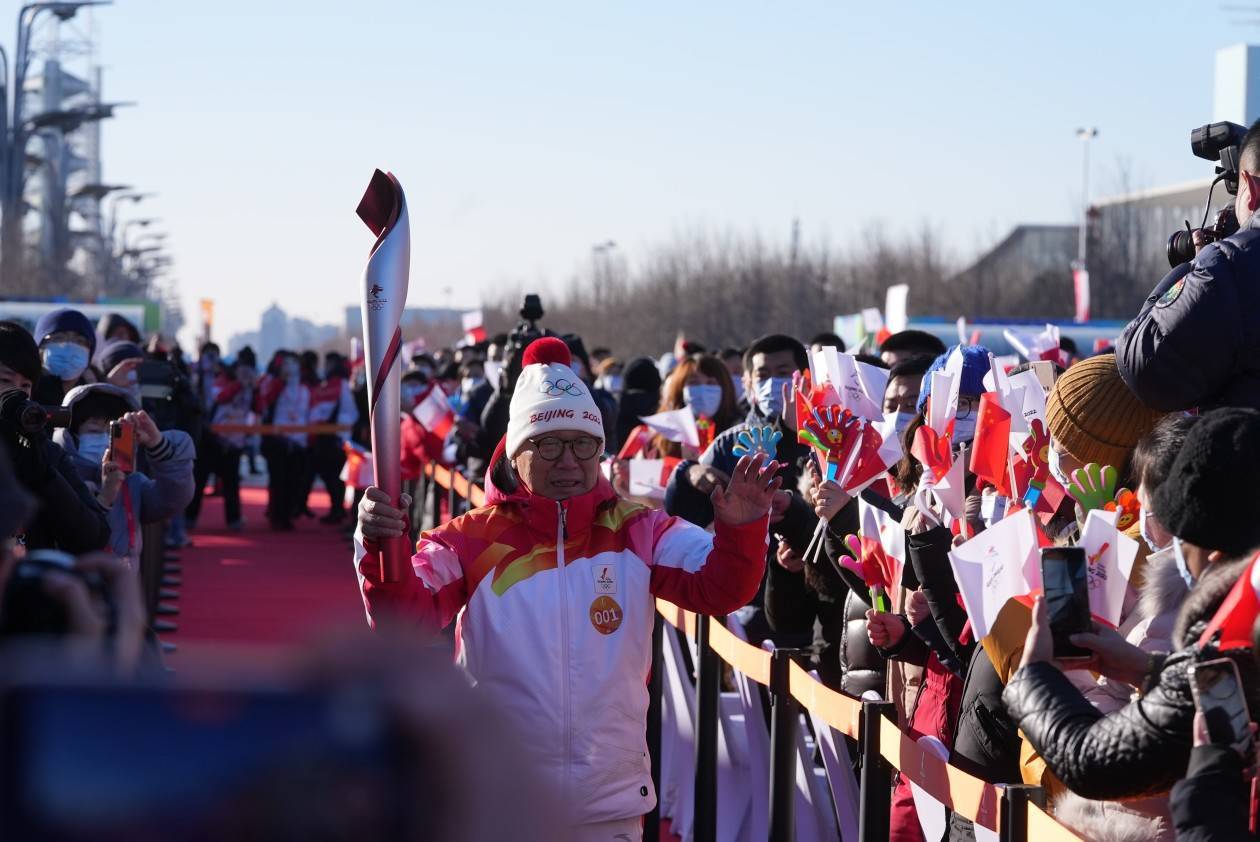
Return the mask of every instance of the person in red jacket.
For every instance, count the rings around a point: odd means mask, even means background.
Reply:
[[[566,817],[576,840],[639,839],[642,816],[655,805],[645,735],[654,604],[656,596],[698,613],[724,614],[743,606],[756,591],[763,575],[771,500],[781,483],[777,464],[761,455],[740,460],[728,485],[714,489],[715,533],[618,497],[599,469],[604,436],[602,419],[587,387],[568,366],[568,349],[556,338],[543,338],[529,346],[511,402],[508,431],[491,461],[486,505],[422,535],[412,562],[414,576],[398,583],[381,582],[373,539],[397,536],[406,528],[404,515],[379,489],[369,488],[360,507],[355,560],[370,625],[379,630],[432,633],[457,617],[456,650],[459,662],[479,691],[490,696],[541,780],[551,782],[571,811]]]

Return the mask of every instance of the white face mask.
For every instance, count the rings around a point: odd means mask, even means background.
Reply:
[[[1180,538],[1174,536],[1172,540],[1172,547],[1178,572],[1181,576],[1187,587],[1193,589],[1195,580],[1193,575],[1189,568],[1182,549],[1182,542]]]
[[[1048,449],[1048,468],[1051,474],[1062,487],[1066,490],[1069,486],[1071,481],[1063,472],[1061,465],[1059,452],[1051,445]]]
[[[95,464],[101,464],[109,445],[109,434],[104,432],[95,433],[85,432],[78,435],[78,451],[81,456]]]
[[[1141,537],[1152,553],[1158,552],[1168,548],[1167,545],[1159,547],[1149,532],[1148,521],[1154,514],[1147,508],[1141,508],[1139,518],[1139,526]]]
[[[710,419],[714,418],[721,405],[722,391],[720,385],[709,385],[690,385],[684,387],[683,394],[685,404],[690,407],[695,415]]]
[[[974,413],[965,418],[955,418],[953,435],[951,441],[954,446],[963,443],[970,443],[974,438],[976,426],[976,419]]]

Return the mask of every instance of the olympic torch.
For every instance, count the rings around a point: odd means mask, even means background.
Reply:
[[[400,435],[401,321],[408,293],[410,246],[409,220],[403,191],[395,175],[376,170],[356,212],[376,237],[362,278],[361,300],[371,431],[371,455],[375,485],[387,494],[394,506],[401,507],[401,448]],[[381,579],[385,582],[402,582],[410,567],[409,535],[380,540]]]

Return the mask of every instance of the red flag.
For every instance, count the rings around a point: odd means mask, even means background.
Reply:
[[[1216,644],[1220,650],[1252,647],[1252,631],[1260,610],[1260,556],[1258,554],[1236,582],[1199,639],[1199,647],[1208,644],[1219,631],[1220,639]]]
[[[1011,416],[1001,405],[997,393],[987,392],[981,395],[970,463],[970,469],[976,476],[991,483],[1003,496],[1010,497],[1008,463]]]
[[[916,432],[911,452],[924,468],[932,472],[934,479],[938,481],[945,476],[952,464],[952,459],[950,451],[950,442],[948,436],[939,437],[930,426],[923,424]]]

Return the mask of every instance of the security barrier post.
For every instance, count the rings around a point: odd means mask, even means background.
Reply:
[[[1028,802],[1044,805],[1044,790],[1039,787],[1020,784],[1004,786],[1000,812],[999,837],[1002,842],[1028,842],[1027,810]]]
[[[791,842],[794,838],[794,811],[796,772],[796,744],[799,719],[799,705],[790,693],[790,669],[794,656],[802,653],[797,649],[777,649],[771,653],[770,681],[769,688],[771,699],[771,748],[769,810],[769,839],[773,842]]]
[[[661,765],[662,726],[663,658],[662,651],[664,620],[660,613],[654,611],[651,664],[648,686],[649,698],[646,732],[650,763],[650,772],[654,790],[657,796],[656,806],[646,816],[642,842],[658,842],[660,829]]]
[[[860,791],[859,838],[864,842],[885,842],[889,838],[892,785],[892,769],[880,753],[881,722],[884,716],[896,717],[894,703],[863,701],[860,734],[862,765]]]
[[[696,616],[697,682],[697,698],[695,732],[696,749],[693,842],[715,842],[717,811],[716,799],[717,759],[717,738],[720,664],[718,656],[712,649],[709,638],[709,628],[713,618],[701,614]]]

